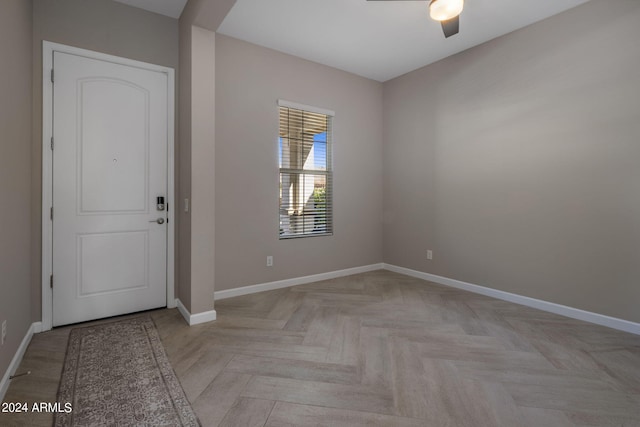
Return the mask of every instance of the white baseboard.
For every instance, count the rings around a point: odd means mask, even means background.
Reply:
[[[433,282],[443,285],[503,300],[576,319],[627,332],[638,335],[640,335],[640,324],[625,320],[554,303],[494,289],[457,280],[432,274],[414,270],[389,264],[384,264],[384,269],[409,276]]]
[[[0,385],[0,402],[2,402],[9,387],[10,382],[9,377],[14,374],[20,364],[33,335],[42,331],[42,322],[35,322],[31,324],[24,337],[1,380]]]
[[[201,313],[191,314],[182,303],[179,299],[175,299],[176,305],[179,311],[190,326],[208,322],[216,320],[216,311],[212,310]]]
[[[259,284],[246,286],[227,290],[223,290],[214,292],[214,299],[218,300],[260,292],[278,289],[325,280],[361,273],[383,269],[383,264],[379,263],[329,272],[306,276]]]

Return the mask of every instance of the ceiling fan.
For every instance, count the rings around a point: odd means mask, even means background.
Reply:
[[[464,5],[464,0],[431,0],[429,4],[430,16],[433,19],[440,22],[446,39],[447,38],[456,34],[459,32],[459,16],[463,9]],[[408,1],[406,0],[366,0],[369,1]]]

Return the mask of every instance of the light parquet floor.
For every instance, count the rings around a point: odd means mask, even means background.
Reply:
[[[187,395],[204,426],[439,426],[526,426],[640,426],[640,337],[385,271],[379,271],[223,300],[216,302],[217,322],[188,327],[176,310],[160,310],[151,312],[171,361]],[[62,328],[34,336],[19,371],[32,370],[32,374],[13,381],[4,401],[23,402],[54,401],[70,328]],[[0,415],[0,425],[51,425],[51,414]]]

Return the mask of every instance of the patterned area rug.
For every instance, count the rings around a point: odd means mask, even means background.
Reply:
[[[57,412],[53,426],[200,426],[199,422],[184,393],[169,362],[152,319],[145,316],[120,321],[73,329],[70,334],[57,401],[64,410],[66,403],[71,403],[71,412]]]

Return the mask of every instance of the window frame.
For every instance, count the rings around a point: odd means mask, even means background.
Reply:
[[[286,173],[292,174],[325,175],[325,182],[326,194],[325,199],[328,206],[327,211],[327,230],[323,232],[306,232],[294,234],[284,234],[281,227],[282,223],[282,188],[279,189],[278,213],[279,223],[279,240],[287,240],[311,237],[332,236],[334,232],[333,177],[333,147],[334,143],[333,138],[333,128],[335,112],[327,109],[307,105],[289,101],[278,99],[278,134],[277,141],[281,140],[280,129],[280,114],[281,108],[285,108],[297,110],[302,112],[319,114],[327,116],[326,145],[326,170],[300,169],[285,168],[281,167],[282,157],[281,153],[278,154],[278,172],[279,188],[282,182],[282,174]]]

